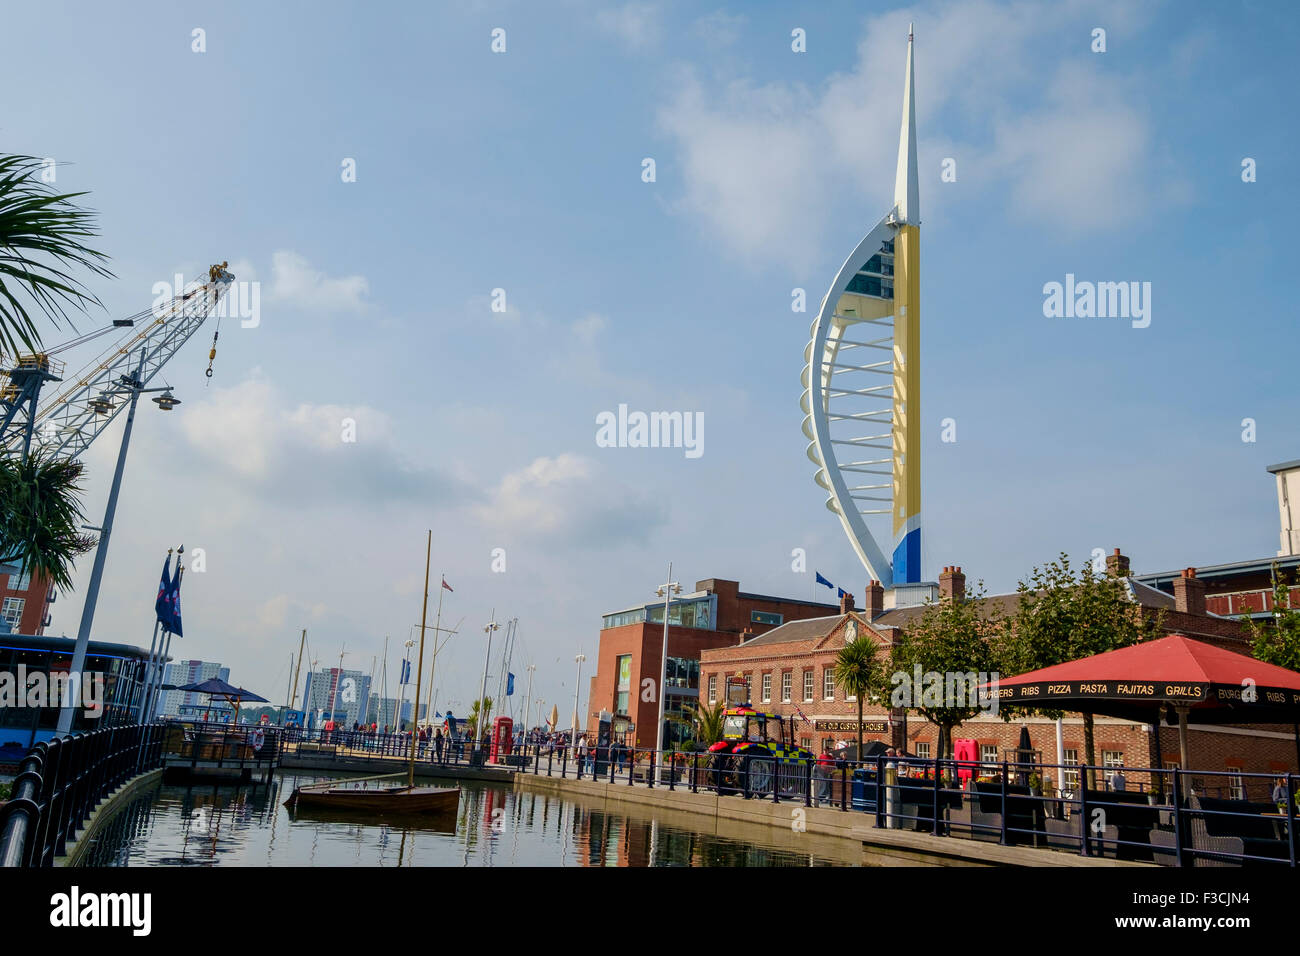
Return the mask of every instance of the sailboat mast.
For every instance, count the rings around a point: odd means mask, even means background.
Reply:
[[[431,558],[431,528],[428,532],[426,551],[426,572],[422,608],[421,631],[415,687],[415,698],[413,714],[413,725],[410,743],[410,753],[408,775],[408,786],[414,787],[414,774],[418,733],[419,708],[421,693],[422,665],[427,619],[427,606],[429,577]]]
[[[299,677],[305,644],[306,629],[304,627],[300,641],[300,649],[298,653],[298,661],[295,669],[293,683],[293,688],[290,700],[290,709],[292,709],[297,696]],[[307,710],[304,703],[304,711]]]
[[[440,623],[441,609],[443,597],[445,574],[440,575],[439,600],[435,620],[435,634],[428,690],[429,700],[434,701],[434,677],[436,669],[436,662],[441,632]],[[431,732],[436,715],[431,703],[429,710],[428,724]]]

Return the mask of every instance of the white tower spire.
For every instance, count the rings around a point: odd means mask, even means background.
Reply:
[[[909,23],[909,32],[905,84],[895,189],[895,201],[898,219],[903,223],[919,224],[919,175],[917,157],[915,109],[913,90],[914,86],[913,35],[912,25]]]

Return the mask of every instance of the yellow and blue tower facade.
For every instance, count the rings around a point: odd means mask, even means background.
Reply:
[[[854,249],[835,277],[812,324],[803,373],[803,432],[809,440],[808,455],[817,467],[815,481],[828,492],[827,507],[838,516],[854,549],[872,578],[891,588],[921,582],[920,253],[919,179],[915,125],[913,35],[909,29],[902,118],[893,206]]]

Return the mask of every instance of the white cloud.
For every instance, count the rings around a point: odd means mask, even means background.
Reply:
[[[303,309],[321,312],[360,312],[368,306],[364,299],[369,290],[368,280],[364,276],[356,275],[333,278],[312,267],[304,256],[289,250],[278,250],[272,254],[272,278],[267,297],[273,301],[290,303]]]
[[[571,453],[563,453],[553,457],[539,457],[520,470],[505,475],[491,494],[488,503],[476,509],[479,520],[525,538],[543,537],[576,545],[600,544],[607,547],[642,537],[666,518],[666,508],[641,493],[611,481],[593,460]]]
[[[200,402],[190,406],[181,421],[181,436],[210,468],[225,472],[230,478],[278,501],[295,506],[328,501],[346,507],[360,496],[382,501],[419,499],[435,491],[444,496],[458,483],[407,461],[388,414],[369,406],[299,403],[293,406],[257,374],[231,388],[215,388]]]
[[[599,27],[616,36],[633,49],[642,49],[653,45],[659,40],[662,14],[657,4],[642,2],[630,2],[613,9],[601,9],[596,15],[596,22]]]
[[[1148,119],[1137,105],[1140,81],[1088,51],[1085,24],[1100,14],[1071,4],[1057,6],[975,0],[916,18],[916,80],[923,219],[949,197],[937,189],[939,160],[954,155],[962,182],[1010,196],[1009,213],[1076,232],[1134,220],[1172,193],[1159,185],[1147,157]],[[669,208],[699,220],[739,258],[753,262],[781,262],[801,270],[825,260],[826,223],[832,218],[854,217],[865,231],[890,206],[896,162],[909,11],[894,11],[869,20],[852,70],[832,76],[816,91],[794,82],[759,85],[742,78],[706,84],[693,69],[680,72],[676,93],[658,115],[659,126],[677,146],[681,189]],[[1072,31],[1079,32],[1078,55],[1049,63],[1036,51]],[[1131,32],[1135,25],[1119,10],[1112,21]]]
[[[586,346],[592,346],[601,332],[607,327],[608,323],[604,316],[596,313],[591,313],[577,320],[572,324],[571,329],[575,337]]]

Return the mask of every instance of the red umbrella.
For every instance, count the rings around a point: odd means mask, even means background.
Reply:
[[[1187,716],[1195,710],[1199,721],[1207,723],[1294,723],[1300,716],[1300,673],[1177,634],[1003,679],[988,687],[1002,705],[1083,711],[1151,722],[1152,714],[1171,706],[1179,717],[1182,764],[1187,767]]]

